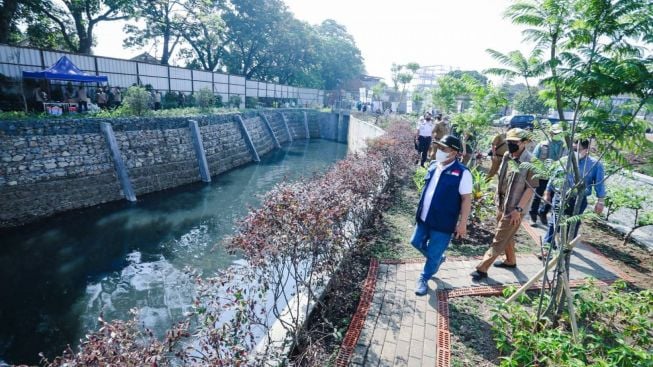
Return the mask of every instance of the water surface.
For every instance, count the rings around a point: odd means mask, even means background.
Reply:
[[[39,350],[49,356],[58,355],[67,344],[73,344],[89,330],[94,328],[101,313],[108,319],[128,319],[130,308],[138,307],[144,324],[161,333],[188,309],[193,287],[183,269],[191,267],[207,275],[230,264],[238,258],[226,254],[219,242],[232,232],[234,221],[244,217],[249,207],[257,205],[261,196],[275,184],[287,178],[292,180],[324,171],[347,153],[347,145],[324,140],[301,141],[288,144],[261,157],[261,162],[240,167],[215,177],[210,184],[193,184],[139,197],[137,203],[117,202],[62,214],[46,220],[0,233],[0,363],[37,363]]]

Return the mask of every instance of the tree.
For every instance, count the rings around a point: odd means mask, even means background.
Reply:
[[[549,108],[543,100],[536,94],[525,92],[521,92],[516,94],[514,98],[513,105],[514,108],[521,113],[526,114],[547,115]]]
[[[347,81],[357,77],[364,71],[362,55],[356,44],[354,38],[349,34],[344,26],[331,19],[327,19],[320,24],[317,28],[317,32],[319,39],[318,53],[320,76],[324,83],[323,87],[328,90],[335,89]]]
[[[27,4],[31,10],[48,18],[57,25],[58,30],[68,48],[79,53],[90,54],[94,39],[93,33],[96,25],[101,22],[129,19],[133,11],[133,0],[63,0],[59,1],[49,0],[42,1],[31,1]]]
[[[488,79],[486,76],[475,70],[468,71],[454,70],[449,72],[446,75],[456,78],[462,78],[463,75],[468,75],[472,77],[478,81],[481,85],[486,85],[488,81]]]
[[[141,48],[151,42],[162,47],[160,59],[162,65],[168,65],[171,57],[182,39],[182,30],[185,26],[185,21],[189,13],[185,10],[189,8],[187,0],[137,0],[135,5],[137,10],[137,15],[136,20],[142,19],[145,23],[142,28],[133,24],[129,24],[124,27],[125,32],[130,35],[123,42],[124,47],[137,47]]]
[[[638,43],[651,43],[653,39],[653,8],[649,3],[636,0],[608,1],[568,0],[536,0],[532,1],[520,1],[510,6],[507,13],[514,23],[531,27],[524,32],[525,37],[536,42],[538,50],[549,50],[549,59],[546,64],[549,76],[542,81],[546,89],[540,94],[558,111],[564,131],[565,143],[569,152],[568,158],[560,161],[558,173],[551,178],[559,190],[561,208],[565,208],[567,199],[586,189],[572,148],[574,141],[579,138],[592,138],[600,153],[597,158],[611,163],[620,169],[628,164],[622,152],[626,150],[638,152],[643,148],[645,123],[636,117],[642,108],[653,103],[653,60],[644,56]],[[559,247],[555,275],[548,293],[543,288],[538,309],[538,318],[548,315],[555,325],[560,321],[565,302],[565,285],[568,280],[570,261],[570,252],[566,248],[574,231],[574,223],[588,216],[579,214],[581,200],[577,200],[572,215],[566,216],[560,210],[556,230]],[[626,113],[618,113],[607,104],[601,102],[617,95],[627,95],[631,97]],[[564,111],[569,109],[574,112],[570,119],[565,118]],[[547,173],[543,168],[537,172]]]
[[[204,0],[193,0],[185,3],[186,11],[189,14],[185,21],[185,25],[181,30],[181,34],[187,45],[191,48],[184,47],[179,51],[182,58],[186,59],[188,66],[199,68],[209,71],[219,71],[224,64],[223,58],[226,54],[225,42],[226,36],[225,24],[218,12],[218,10],[210,1]]]
[[[457,98],[466,93],[467,90],[462,78],[457,78],[445,75],[439,78],[437,82],[438,84],[437,88],[432,90],[432,103],[441,111],[448,114],[456,111],[457,107]]]
[[[512,51],[507,54],[501,53],[492,49],[485,50],[495,59],[505,66],[507,68],[491,68],[484,71],[485,73],[492,74],[504,77],[509,81],[516,77],[520,77],[524,78],[528,93],[531,95],[528,79],[530,78],[542,76],[545,70],[543,65],[540,59],[542,51],[538,49],[534,50],[532,54],[527,58],[519,51]]]
[[[0,5],[0,43],[9,43],[13,34],[14,36],[17,30],[16,26],[17,16],[19,12],[19,1],[15,0],[3,0],[2,5]]]
[[[271,65],[273,56],[272,52],[272,45],[283,20],[288,18],[283,14],[287,12],[286,7],[281,0],[231,0],[218,5],[225,24],[225,47],[224,62],[228,72],[245,76],[247,78],[256,78],[265,80],[267,69]]]

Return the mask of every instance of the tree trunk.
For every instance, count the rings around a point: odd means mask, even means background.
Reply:
[[[3,5],[0,9],[0,43],[8,43],[11,27],[12,22],[14,18],[19,3],[15,0],[4,0]]]

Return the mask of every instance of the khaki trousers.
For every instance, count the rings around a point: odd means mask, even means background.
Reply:
[[[475,268],[480,272],[487,272],[488,270],[499,256],[505,253],[506,257],[505,263],[509,265],[516,264],[515,245],[514,236],[519,228],[523,214],[520,214],[520,222],[514,225],[510,223],[510,217],[503,214],[501,210],[497,212],[497,229],[490,248],[486,252],[481,262]]]

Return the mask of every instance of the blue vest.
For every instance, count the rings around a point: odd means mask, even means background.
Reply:
[[[461,208],[461,196],[459,192],[459,187],[464,171],[468,169],[457,160],[454,163],[443,171],[440,176],[424,223],[433,230],[445,233],[453,233],[457,224]],[[416,215],[416,221],[421,222],[421,213],[424,202],[424,196],[430,181],[433,178],[437,163],[433,163],[429,168],[425,177],[425,184],[420,199]]]

